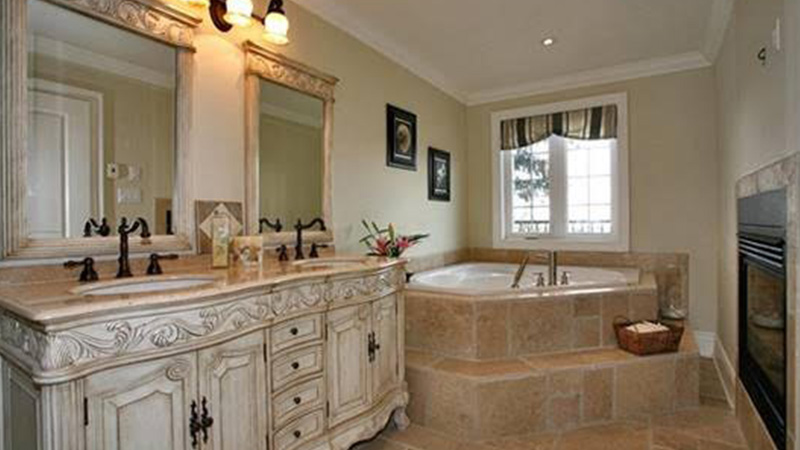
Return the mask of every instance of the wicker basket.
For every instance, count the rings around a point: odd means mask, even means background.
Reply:
[[[641,356],[663,353],[669,353],[678,351],[684,330],[683,326],[661,323],[670,330],[647,333],[637,333],[626,328],[638,322],[633,322],[623,317],[618,317],[614,322],[614,327],[619,347],[628,352]]]

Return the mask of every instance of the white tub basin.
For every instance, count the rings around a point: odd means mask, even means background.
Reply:
[[[196,275],[194,276],[179,276],[136,278],[97,283],[80,287],[72,290],[72,293],[87,296],[104,296],[163,292],[190,289],[212,284],[217,280],[212,276],[206,276]]]

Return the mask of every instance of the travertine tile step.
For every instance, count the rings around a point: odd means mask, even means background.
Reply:
[[[407,377],[411,398],[408,411],[413,423],[449,435],[481,440],[567,430],[617,420],[635,419],[697,407],[699,403],[699,355],[691,336],[687,335],[678,353],[638,357],[617,349],[601,349],[513,358],[494,361],[472,361],[449,358],[412,350],[407,352]]]

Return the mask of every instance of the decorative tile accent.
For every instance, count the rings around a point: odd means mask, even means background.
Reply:
[[[218,201],[199,201],[196,201],[196,228],[197,248],[199,253],[203,254],[207,254],[211,253],[212,247],[211,224],[211,218],[218,213],[228,216],[231,221],[231,235],[236,236],[241,235],[243,228],[243,210],[241,202]]]

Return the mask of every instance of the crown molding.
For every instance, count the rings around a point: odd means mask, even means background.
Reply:
[[[467,96],[440,72],[424,62],[386,37],[363,26],[361,22],[348,13],[341,7],[336,6],[336,2],[328,0],[305,0],[301,3],[295,1],[296,5],[309,11],[365,44],[381,54],[460,102],[466,103]]]
[[[516,85],[503,88],[480,91],[468,96],[466,104],[470,106],[511,99],[597,85],[653,76],[706,67],[712,65],[701,52],[690,52],[672,56],[645,60],[554,77],[549,79]]]
[[[705,40],[702,51],[706,58],[711,62],[715,62],[724,42],[725,35],[733,12],[734,4],[734,0],[713,0],[706,32]]]

